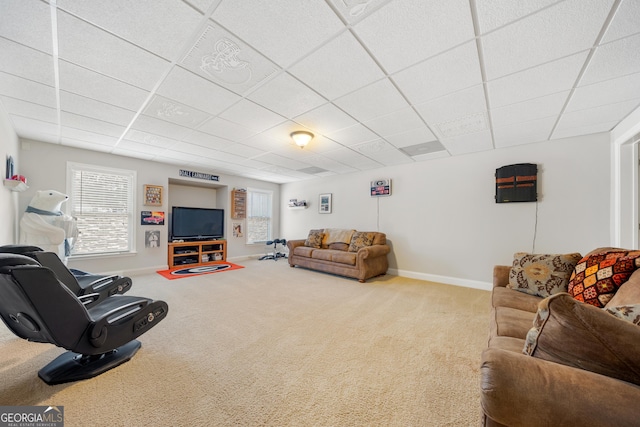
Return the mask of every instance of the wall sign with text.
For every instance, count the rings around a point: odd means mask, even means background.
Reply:
[[[391,194],[391,179],[380,179],[376,180],[370,182],[370,193],[371,197],[390,196]]]

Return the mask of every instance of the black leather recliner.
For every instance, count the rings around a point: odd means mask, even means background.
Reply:
[[[14,334],[29,341],[53,344],[68,350],[39,371],[39,376],[46,384],[58,384],[94,377],[129,360],[142,345],[136,338],[158,324],[168,314],[168,305],[163,301],[156,301],[143,297],[116,295],[107,298],[89,308],[62,283],[50,269],[41,265],[32,258],[16,254],[0,253],[0,317]]]
[[[103,300],[103,299],[116,294],[123,294],[130,290],[132,285],[132,281],[129,277],[116,275],[100,275],[82,272],[74,274],[69,270],[56,253],[43,251],[42,249],[36,246],[24,245],[5,245],[0,247],[0,253],[11,253],[25,255],[34,259],[44,266],[52,270],[61,282],[67,286],[74,294],[80,298],[83,303],[89,307]]]

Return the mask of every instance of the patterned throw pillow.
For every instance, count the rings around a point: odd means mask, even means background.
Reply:
[[[323,229],[313,229],[310,230],[307,238],[304,243],[305,246],[310,247],[317,248],[321,248],[322,244],[322,240],[324,235]]]
[[[581,257],[580,253],[564,254],[539,254],[515,253],[513,264],[510,271],[508,288],[512,289],[536,296],[545,297],[561,292],[566,292],[570,276]]]
[[[576,266],[569,282],[568,291],[576,300],[594,305],[601,308],[605,306],[614,295],[618,288],[626,281],[640,264],[640,251],[631,251],[616,249],[610,249],[599,252],[593,253],[582,258]]]
[[[636,304],[632,305],[620,306],[617,307],[605,308],[605,311],[623,320],[625,320],[634,324],[640,326],[640,304]]]
[[[349,252],[358,252],[358,250],[364,247],[371,246],[373,243],[375,236],[375,232],[354,232],[351,238],[351,241],[349,247]]]

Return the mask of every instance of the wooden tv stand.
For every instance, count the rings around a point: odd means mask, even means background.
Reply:
[[[212,240],[208,241],[172,242],[168,244],[168,265],[170,269],[193,267],[207,265],[222,261],[226,261],[226,240]],[[203,261],[203,256],[208,257],[209,261]],[[217,255],[220,259],[215,259]]]

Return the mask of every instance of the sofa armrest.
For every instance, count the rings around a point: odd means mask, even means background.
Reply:
[[[296,247],[304,245],[305,239],[300,239],[296,240],[287,240],[287,246],[289,250],[289,253],[293,253],[293,251]]]
[[[390,251],[390,247],[387,245],[373,245],[365,247],[359,249],[357,253],[358,258],[363,259],[370,258],[374,258],[388,254]]]
[[[504,425],[550,426],[605,425],[635,425],[640,417],[640,409],[637,404],[640,400],[640,387],[623,381],[575,368],[501,349],[489,348],[482,353],[481,376],[481,404],[485,414],[494,421]],[[612,401],[603,400],[604,396],[612,397]]]
[[[495,265],[493,271],[493,287],[506,287],[509,282],[509,274],[512,266]]]

